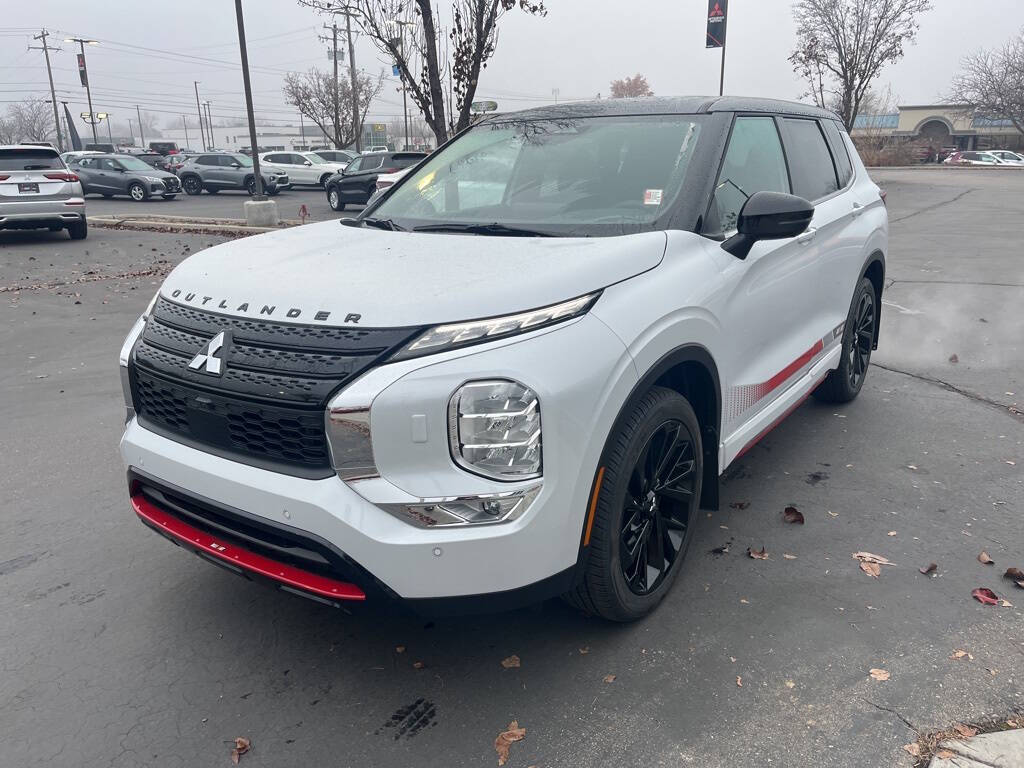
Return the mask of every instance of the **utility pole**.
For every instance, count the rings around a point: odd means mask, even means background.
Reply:
[[[112,146],[114,143],[112,138],[111,125],[111,117],[109,113],[107,115],[108,137],[109,142]]]
[[[203,117],[198,94],[198,81],[194,81],[194,85],[196,98],[197,112],[199,119],[201,135],[201,139],[203,146],[203,150],[206,151],[208,147],[207,146],[205,134],[203,126]]]
[[[307,147],[304,136],[304,124],[303,115],[301,110],[299,114],[300,118],[300,144],[305,152]]]
[[[128,122],[131,139],[133,146],[134,144],[134,133],[132,125],[132,121],[129,117],[127,120]]]
[[[206,113],[207,123],[207,134],[209,138],[211,148],[213,148],[216,143],[214,139],[212,121],[210,114],[210,101],[207,100],[203,102]]]
[[[357,77],[354,49],[351,26],[351,18],[354,12],[347,6],[337,12],[346,16],[346,29],[349,53],[349,62],[351,83],[352,115],[355,146],[357,152],[361,152],[361,128],[359,118],[359,103]]]
[[[79,64],[80,78],[87,91],[87,95],[92,133],[95,145],[99,143],[97,135],[96,124],[91,97],[91,90],[87,70],[84,49],[84,44],[99,45],[98,41],[77,37],[65,38],[65,42],[76,42],[80,45]]]
[[[243,14],[241,0],[235,0],[236,16],[239,40],[241,61],[248,123],[250,138],[251,155],[254,167],[255,200],[260,201],[266,200],[263,193],[263,183],[260,170],[256,128],[255,124],[245,35]]]
[[[145,150],[145,144],[143,124],[139,107],[139,105],[136,105],[137,114],[140,133],[140,146]]]
[[[323,28],[331,31],[332,35],[333,82],[333,118],[334,138],[332,142],[336,149],[340,149],[337,138],[340,134],[339,130],[340,118],[340,112],[338,94],[338,42],[337,38],[338,32],[336,21],[329,26],[323,24]]]
[[[54,116],[58,151],[63,152],[64,150],[62,136],[53,80],[47,40],[49,34],[44,27],[39,34],[32,38],[42,42],[41,48],[29,46],[29,50],[43,50],[47,68]]]
[[[189,145],[190,141],[188,135],[187,126],[187,122],[185,116],[186,115],[182,115],[183,124],[185,139],[186,148],[190,149]]]

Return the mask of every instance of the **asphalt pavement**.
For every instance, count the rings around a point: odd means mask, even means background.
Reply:
[[[586,618],[557,601],[513,613],[428,621],[376,610],[352,616],[243,581],[170,545],[133,519],[117,445],[124,419],[116,356],[123,336],[172,264],[221,238],[93,229],[87,241],[71,242],[64,233],[0,233],[0,608],[0,766],[225,767],[236,736],[253,743],[240,762],[248,766],[484,766],[497,764],[494,738],[515,719],[527,734],[511,746],[510,766],[910,766],[905,746],[921,732],[1010,714],[1024,706],[1024,593],[999,575],[1010,565],[1024,568],[1024,420],[1011,409],[1022,404],[1024,276],[1018,233],[1024,207],[1024,176],[989,172],[895,171],[875,174],[888,190],[892,235],[880,350],[859,400],[842,408],[808,401],[730,470],[723,484],[723,510],[706,515],[673,592],[650,618],[624,627]],[[892,560],[874,579],[850,555],[863,550]],[[970,596],[975,587],[988,587],[1015,606],[983,605]],[[151,204],[161,210],[210,203],[205,196]],[[787,504],[804,513],[803,526],[782,521]],[[90,210],[144,206],[89,199]],[[211,197],[216,206],[241,206],[242,195]],[[748,559],[746,549],[764,546],[770,559]],[[285,193],[278,202],[316,197],[323,193]],[[934,577],[917,572],[934,561]],[[977,561],[983,549],[996,564]],[[521,666],[502,666],[514,654]]]

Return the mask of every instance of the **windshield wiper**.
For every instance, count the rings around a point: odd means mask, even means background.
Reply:
[[[397,225],[389,218],[385,219],[369,218],[358,219],[364,225],[391,231],[405,231],[403,228]]]
[[[487,224],[461,224],[455,223],[424,225],[412,228],[414,232],[447,232],[486,235],[499,235],[533,237],[556,237],[556,234],[527,228],[512,227],[495,222]]]

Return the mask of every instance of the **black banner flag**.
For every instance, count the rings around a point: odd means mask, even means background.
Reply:
[[[88,81],[85,58],[83,54],[79,53],[77,56],[78,67],[82,86],[84,87],[88,85]]]
[[[706,36],[706,48],[721,48],[725,46],[726,38],[726,19],[728,0],[709,0]]]

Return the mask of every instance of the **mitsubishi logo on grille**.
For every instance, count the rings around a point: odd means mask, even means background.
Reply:
[[[208,343],[191,361],[187,367],[192,370],[218,376],[222,376],[224,369],[224,359],[231,340],[231,331],[222,331],[212,338]]]

